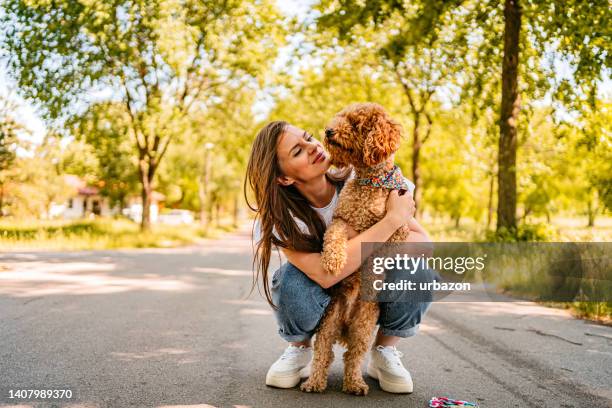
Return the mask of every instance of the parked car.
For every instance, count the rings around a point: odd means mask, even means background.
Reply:
[[[165,212],[159,215],[158,219],[160,223],[172,225],[188,224],[192,224],[194,221],[194,217],[191,211],[178,209],[174,209],[167,212]]]

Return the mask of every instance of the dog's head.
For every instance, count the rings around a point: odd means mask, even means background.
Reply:
[[[401,126],[391,118],[380,105],[373,103],[361,103],[350,105],[335,116],[325,129],[324,146],[331,156],[331,163],[336,166],[343,167],[350,164],[356,167],[371,167],[385,160],[399,148],[401,135]]]

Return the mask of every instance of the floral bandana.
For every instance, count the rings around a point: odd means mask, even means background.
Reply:
[[[429,402],[429,407],[432,408],[458,407],[465,407],[463,408],[472,407],[478,407],[478,404],[476,403],[465,401],[451,399],[447,397],[433,397]]]
[[[395,164],[393,168],[382,176],[372,176],[370,177],[357,179],[358,185],[369,185],[369,186],[385,188],[393,190],[402,190],[409,191],[409,187],[404,178],[401,172],[401,169]]]

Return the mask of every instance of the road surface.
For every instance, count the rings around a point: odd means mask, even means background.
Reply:
[[[267,369],[286,346],[277,334],[275,320],[266,302],[256,293],[246,298],[251,285],[251,245],[246,231],[191,247],[176,249],[67,252],[25,252],[0,254],[0,406],[115,407],[426,407],[431,396],[446,396],[478,402],[481,407],[612,407],[612,329],[571,318],[567,312],[525,302],[491,303],[435,303],[426,315],[419,334],[400,343],[404,363],[413,375],[415,390],[411,395],[393,395],[383,392],[375,381],[366,377],[371,387],[368,397],[347,396],[341,392],[342,350],[337,348],[327,392],[320,395],[301,393],[298,388],[282,390],[265,387],[264,380]],[[9,389],[71,389],[72,401],[34,403],[8,399]]]

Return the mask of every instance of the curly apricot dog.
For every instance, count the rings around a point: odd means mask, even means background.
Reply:
[[[353,104],[336,115],[327,128],[324,144],[331,155],[331,163],[337,166],[354,165],[356,177],[348,181],[341,192],[338,205],[331,224],[325,233],[322,260],[324,268],[329,273],[338,274],[345,264],[349,225],[359,233],[367,229],[383,218],[386,208],[386,200],[391,191],[388,183],[381,189],[381,182],[387,183],[390,178],[397,180],[403,179],[399,170],[393,163],[393,153],[400,147],[401,127],[390,118],[381,106],[373,103]],[[357,395],[367,395],[368,387],[362,376],[361,365],[365,354],[369,348],[372,336],[379,314],[377,302],[364,302],[360,298],[361,275],[359,270],[332,288],[332,299],[321,322],[315,341],[312,374],[300,387],[305,392],[323,392],[326,388],[329,367],[333,359],[333,345],[337,340],[347,348],[344,357],[344,374],[343,391]],[[406,241],[410,229],[406,225],[396,231],[388,242]]]

